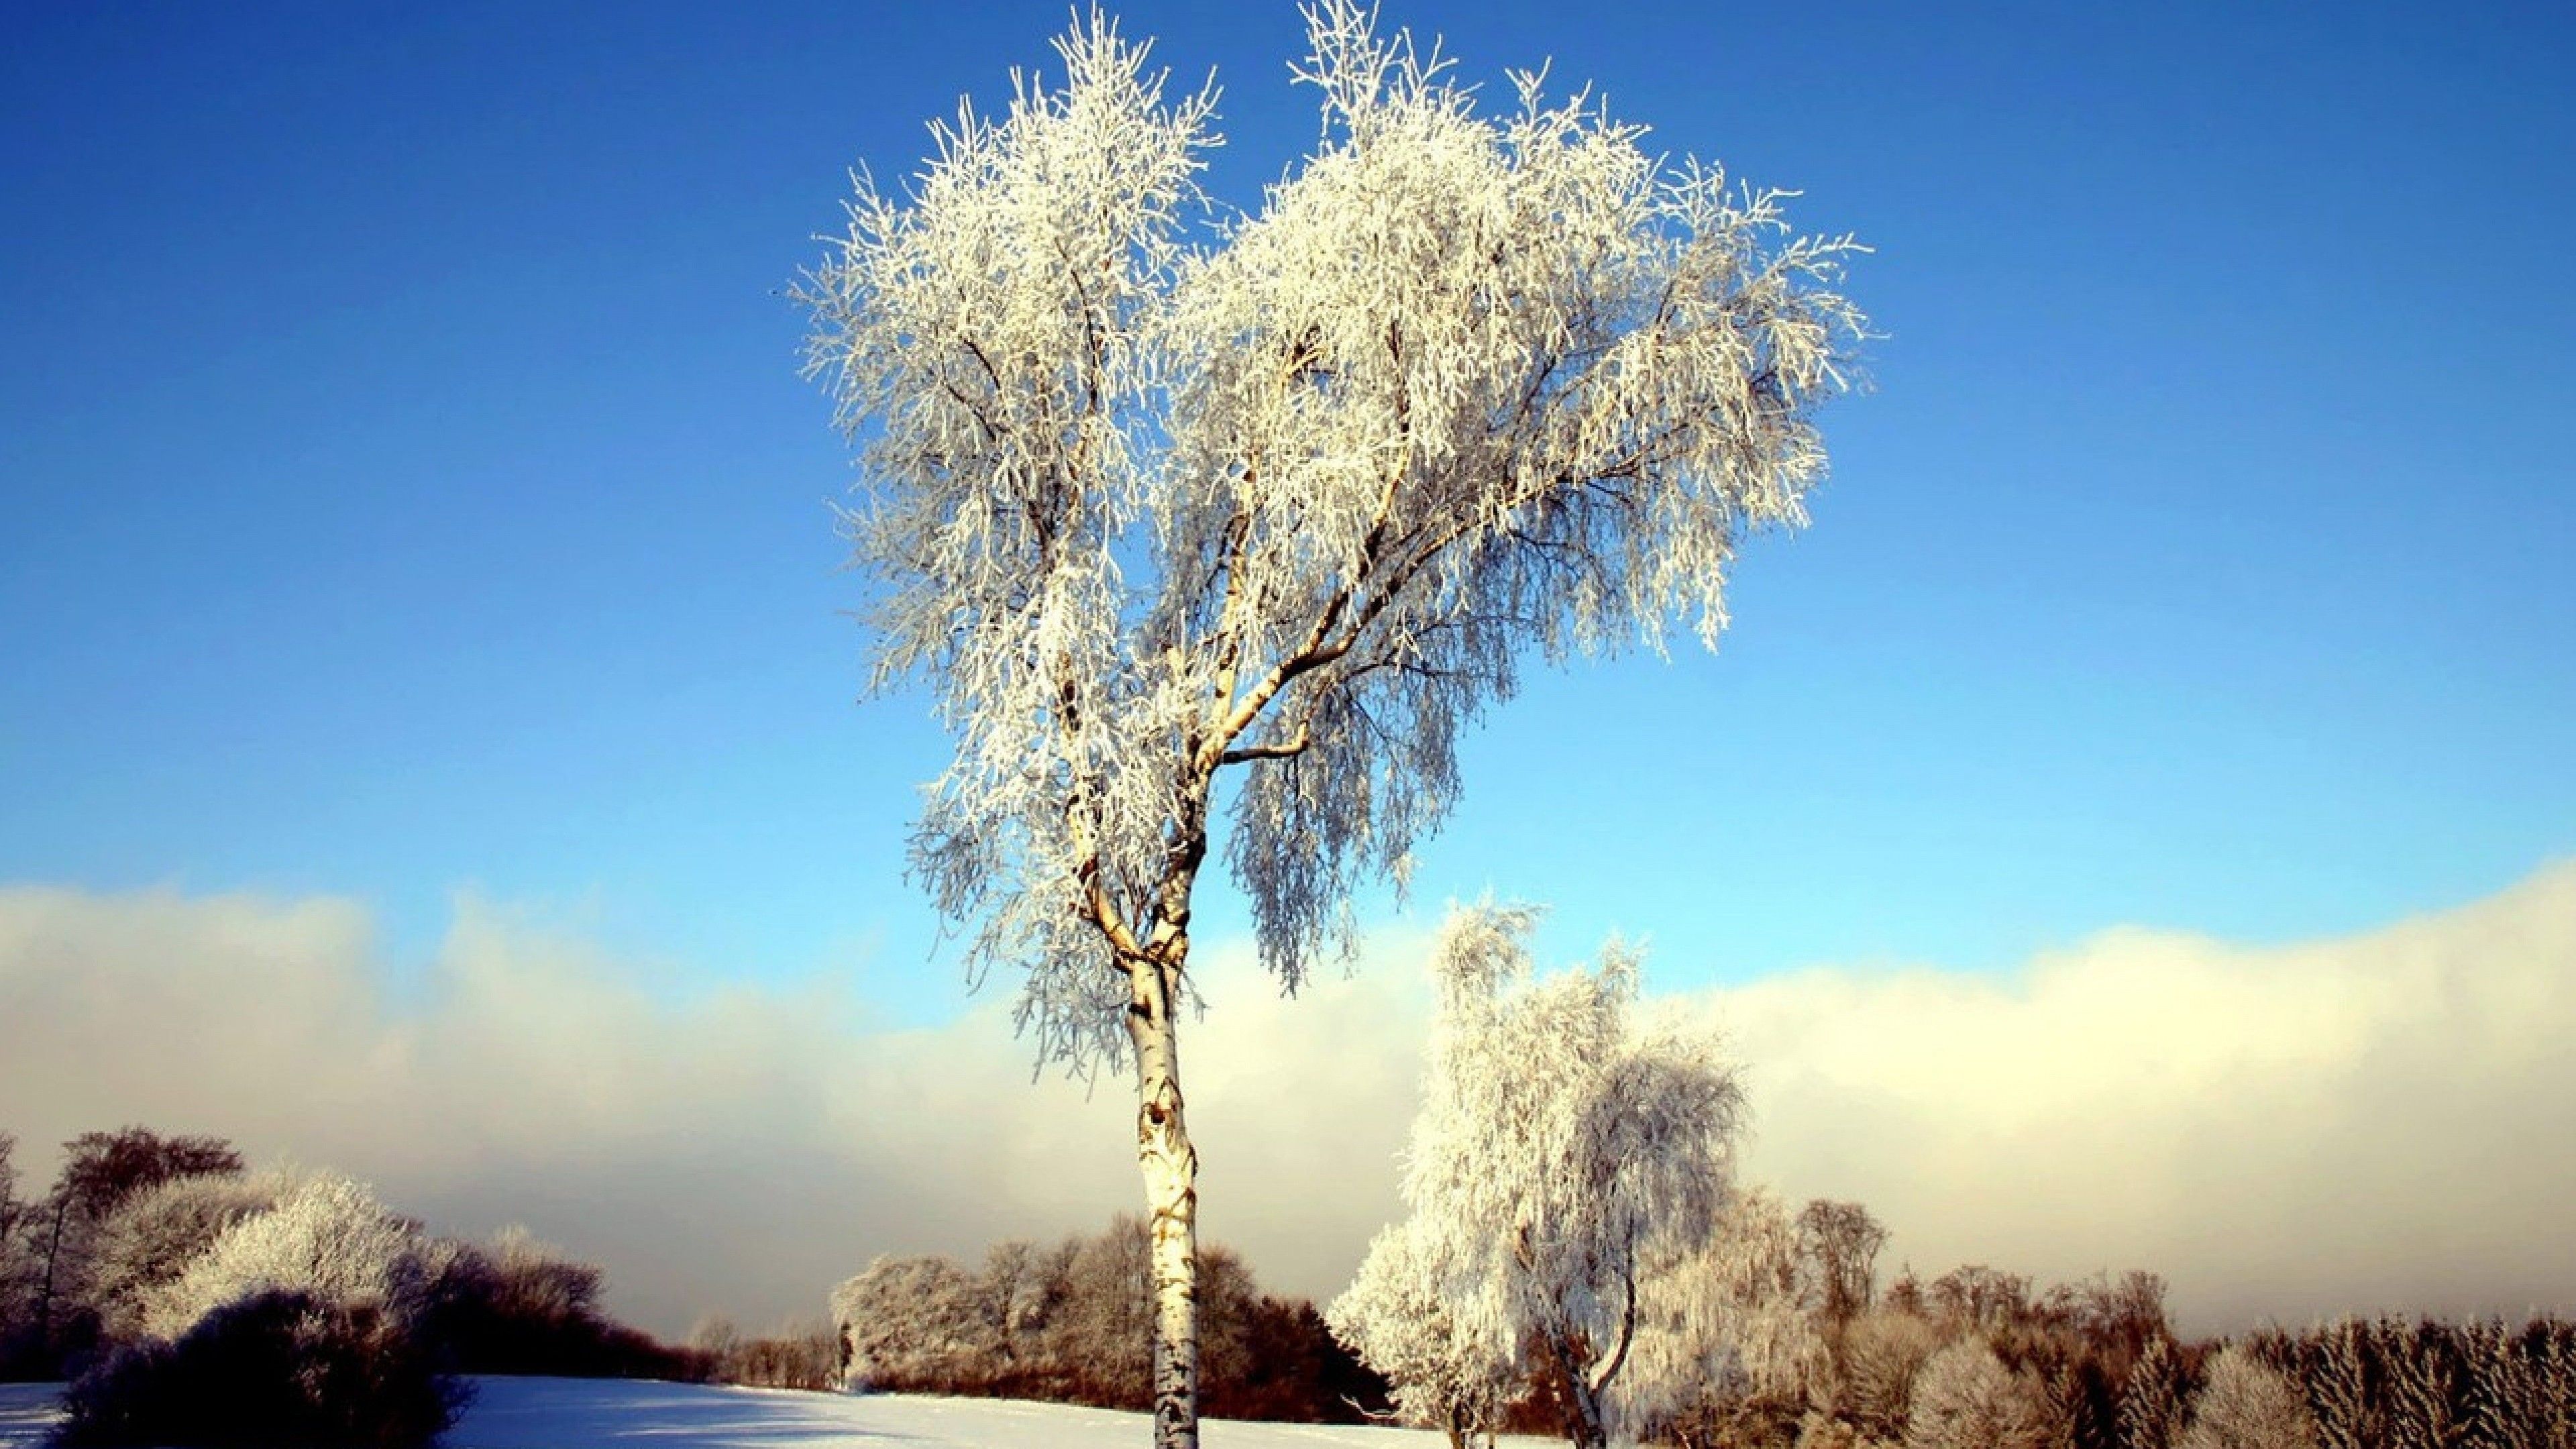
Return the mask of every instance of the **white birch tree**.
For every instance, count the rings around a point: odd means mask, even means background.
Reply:
[[[1096,14],[1058,41],[1060,84],[1020,74],[999,120],[961,106],[923,170],[897,195],[858,178],[847,231],[798,291],[814,318],[807,363],[832,393],[867,480],[847,523],[871,591],[875,685],[927,682],[957,752],[929,791],[913,861],[943,913],[970,926],[970,971],[1020,974],[1019,1019],[1045,1058],[1081,1071],[1121,1056],[1133,1066],[1157,1294],[1156,1440],[1195,1443],[1195,1168],[1177,1052],[1194,901],[1226,777],[1232,876],[1249,897],[1264,961],[1287,990],[1350,941],[1349,896],[1363,878],[1403,877],[1412,849],[1457,798],[1459,731],[1512,688],[1522,661],[1663,641],[1676,625],[1714,643],[1727,567],[1747,534],[1796,524],[1826,464],[1814,410],[1845,387],[1862,319],[1834,289],[1852,241],[1790,234],[1778,194],[1735,187],[1713,166],[1660,161],[1587,95],[1551,102],[1528,74],[1504,114],[1483,116],[1443,64],[1348,0],[1319,0],[1307,12],[1323,127],[1314,151],[1246,216],[1224,217],[1196,184],[1213,132],[1213,92],[1170,97],[1144,51]]]

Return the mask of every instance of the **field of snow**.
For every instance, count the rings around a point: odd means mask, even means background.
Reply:
[[[619,1381],[481,1377],[474,1403],[443,1441],[447,1449],[610,1449],[644,1443],[701,1449],[1138,1449],[1151,1439],[1145,1415],[1020,1401],[898,1396],[851,1397],[782,1391]],[[1202,1427],[1205,1449],[1443,1449],[1441,1434],[1392,1428],[1263,1424],[1208,1420]],[[55,1385],[0,1384],[0,1449],[37,1449],[52,1419]],[[1535,1449],[1553,1441],[1514,1438],[1501,1442]]]

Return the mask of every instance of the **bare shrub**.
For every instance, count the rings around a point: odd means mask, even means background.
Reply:
[[[429,1290],[431,1333],[459,1372],[702,1380],[714,1373],[715,1357],[669,1346],[611,1320],[601,1307],[604,1271],[536,1239],[524,1227],[505,1228],[488,1247],[446,1244]]]

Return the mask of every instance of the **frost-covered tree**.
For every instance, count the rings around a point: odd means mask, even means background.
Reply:
[[[138,1318],[146,1334],[176,1340],[220,1307],[262,1294],[288,1292],[334,1308],[370,1310],[396,1321],[411,1321],[428,1306],[429,1295],[457,1249],[425,1234],[417,1221],[393,1213],[364,1185],[337,1174],[319,1173],[285,1188],[271,1208],[239,1219],[226,1229],[174,1279],[141,1293]]]
[[[2044,1389],[2027,1376],[2008,1370],[1982,1338],[1971,1335],[1945,1347],[1926,1361],[1914,1384],[1903,1449],[2050,1449],[2049,1415]]]
[[[1813,414],[1846,384],[1861,317],[1834,289],[1851,242],[1788,233],[1777,194],[1733,186],[1715,167],[1662,161],[1586,95],[1551,102],[1534,76],[1516,77],[1517,104],[1489,117],[1441,65],[1348,0],[1320,0],[1307,12],[1324,129],[1313,151],[1246,216],[1225,218],[1195,183],[1212,134],[1212,93],[1169,99],[1141,48],[1096,16],[1059,41],[1061,84],[1022,77],[999,120],[962,109],[924,171],[898,196],[859,180],[848,231],[798,291],[815,318],[808,358],[864,455],[865,491],[848,524],[871,594],[877,685],[927,681],[957,746],[918,826],[914,865],[944,913],[971,926],[970,970],[1021,973],[1020,1021],[1045,1056],[1083,1071],[1116,1056],[1133,1065],[1156,1287],[1156,1434],[1167,1445],[1194,1440],[1196,1155],[1186,1126],[1176,1021],[1188,1001],[1192,913],[1223,778],[1233,778],[1227,862],[1249,899],[1264,961],[1288,990],[1350,939],[1349,894],[1361,879],[1396,876],[1458,795],[1457,739],[1533,652],[1553,660],[1686,630],[1716,640],[1728,566],[1749,533],[1797,524],[1827,462]]]
[[[239,1174],[243,1161],[229,1143],[207,1136],[162,1136],[146,1128],[131,1126],[112,1132],[87,1132],[65,1143],[63,1161],[52,1190],[41,1208],[34,1247],[41,1262],[41,1276],[37,1279],[33,1332],[39,1350],[62,1360],[85,1351],[98,1326],[92,1279],[100,1228],[119,1207],[137,1195],[180,1176]]]
[[[1611,1400],[1619,1422],[1642,1439],[1689,1444],[1760,1442],[1762,1429],[1784,1430],[1797,1422],[1826,1369],[1825,1341],[1805,1299],[1803,1217],[1795,1223],[1776,1194],[1757,1187],[1738,1194],[1726,1205],[1703,1246],[1660,1267],[1640,1283],[1638,1323],[1629,1359]]]
[[[831,1308],[846,1356],[844,1380],[853,1389],[900,1389],[931,1383],[979,1380],[998,1357],[1000,1331],[987,1312],[987,1296],[977,1276],[945,1257],[881,1257],[832,1293]]]
[[[248,1177],[220,1174],[201,1174],[177,1178],[133,1196],[108,1217],[99,1234],[92,1293],[106,1334],[111,1340],[129,1340],[146,1332],[145,1305],[175,1282],[235,1224],[275,1207],[287,1183],[273,1174]]]
[[[1453,1305],[1452,1284],[1440,1260],[1416,1238],[1424,1229],[1421,1218],[1410,1218],[1383,1229],[1371,1245],[1352,1285],[1326,1309],[1326,1319],[1337,1339],[1390,1382],[1398,1410],[1409,1423],[1443,1430],[1453,1449],[1466,1449],[1480,1434],[1489,1438],[1499,1424],[1501,1408],[1517,1384],[1512,1357],[1487,1335],[1473,1331]]]
[[[2184,1424],[2184,1405],[2187,1395],[2182,1368],[2167,1337],[2151,1338],[2137,1361],[2132,1366],[2120,1393],[2118,1423],[2123,1449],[2171,1449]]]
[[[2242,1345],[2231,1345],[2210,1359],[2203,1386],[2193,1401],[2189,1425],[2176,1442],[2176,1449],[2317,1449],[2317,1428],[2304,1396],[2287,1378]]]
[[[1906,1427],[1916,1381],[1929,1358],[1942,1346],[1939,1330],[1921,1316],[1902,1310],[1866,1313],[1847,1326],[1842,1338],[1833,1391],[1834,1409],[1871,1438],[1886,1440],[1901,1437]],[[1891,1299],[1902,1297],[1891,1290]]]
[[[1377,1251],[1419,1252],[1465,1332],[1489,1355],[1538,1371],[1553,1383],[1576,1445],[1605,1443],[1605,1396],[1626,1364],[1641,1315],[1641,1288],[1672,1263],[1703,1248],[1727,1194],[1742,1105],[1740,1085],[1703,1033],[1644,1030],[1632,1022],[1639,958],[1614,939],[1597,966],[1534,979],[1528,941],[1538,915],[1531,907],[1484,907],[1452,912],[1434,957],[1439,996],[1422,1107],[1408,1143],[1402,1193],[1412,1212],[1406,1238],[1381,1238]]]

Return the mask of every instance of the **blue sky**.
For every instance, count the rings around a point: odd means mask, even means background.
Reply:
[[[1538,679],[1473,740],[1464,805],[1421,862],[1415,911],[1486,890],[1555,902],[1550,949],[1573,953],[1614,925],[1655,938],[1660,982],[1733,981],[1803,963],[1904,960],[1991,971],[2126,922],[2267,942],[2344,932],[2485,895],[2576,849],[2575,291],[2563,253],[2576,218],[2576,25],[2563,7],[1581,6],[1390,6],[1486,79],[1549,56],[1671,147],[1806,194],[1795,217],[1878,246],[1851,284],[1880,327],[1874,392],[1827,417],[1837,467],[1808,533],[1749,551],[1723,653],[1623,660]],[[961,91],[992,102],[1065,21],[1062,6],[55,6],[13,8],[0,81],[0,882],[351,896],[371,908],[398,971],[431,957],[460,890],[574,925],[674,985],[838,972],[896,1019],[944,1018],[963,993],[900,866],[916,787],[943,755],[917,697],[856,704],[862,647],[827,507],[853,477],[822,397],[795,375],[801,318],[779,293],[835,226],[851,164],[904,175]],[[1312,137],[1312,102],[1286,83],[1301,30],[1287,6],[1121,9],[1183,75],[1218,71],[1228,138],[1212,186],[1242,205]],[[1221,893],[1207,933],[1242,929]]]

